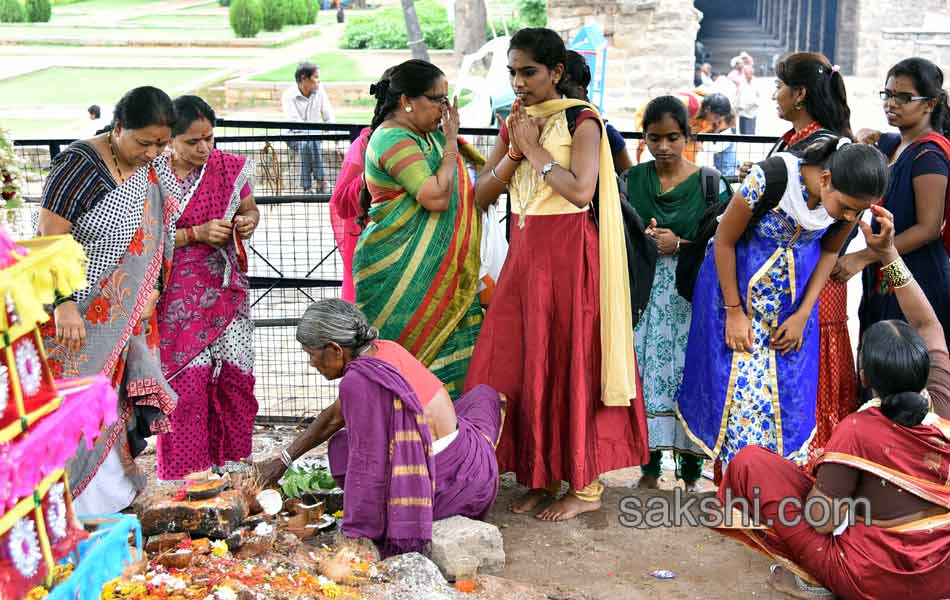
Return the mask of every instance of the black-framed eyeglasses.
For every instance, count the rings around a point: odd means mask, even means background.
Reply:
[[[447,95],[430,95],[424,94],[424,96],[430,101],[434,103],[442,105],[446,105],[449,103],[449,99]]]
[[[932,99],[931,97],[925,96],[915,96],[908,92],[894,92],[885,89],[879,92],[880,99],[883,101],[894,100],[899,105],[905,105],[911,102]]]

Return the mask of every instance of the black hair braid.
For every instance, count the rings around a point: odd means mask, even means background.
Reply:
[[[950,102],[948,102],[948,91],[941,89],[937,98],[937,102],[934,108],[932,116],[932,126],[940,133],[947,137],[950,137]]]
[[[400,95],[391,92],[390,79],[384,79],[370,87],[370,93],[376,96],[377,100],[370,126],[371,135],[398,106]],[[372,197],[364,181],[360,196],[361,215],[358,220],[361,225],[368,224]]]

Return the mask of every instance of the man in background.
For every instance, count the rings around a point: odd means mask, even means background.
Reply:
[[[318,65],[308,62],[301,62],[295,72],[295,84],[287,89],[282,96],[282,107],[285,118],[293,123],[329,123],[334,121],[334,114],[325,88],[320,81]],[[328,193],[330,188],[329,183],[325,178],[325,173],[319,140],[304,140],[297,142],[289,142],[291,149],[299,156],[300,166],[300,184],[304,193],[313,193],[315,183],[320,193]],[[290,133],[297,134],[314,133],[291,128]]]

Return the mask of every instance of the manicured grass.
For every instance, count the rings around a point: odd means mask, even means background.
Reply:
[[[146,28],[171,28],[194,29],[230,29],[228,18],[227,14],[215,15],[171,14],[169,15],[150,15],[121,21],[125,25]]]
[[[80,2],[75,2],[60,6],[53,6],[54,13],[73,14],[87,14],[105,10],[109,10],[122,9],[136,7],[147,4],[157,4],[162,0],[85,0]]]
[[[189,85],[216,72],[211,69],[174,69],[90,68],[51,68],[0,81],[0,97],[4,98],[4,105],[64,105],[115,104],[128,89],[143,85],[151,85],[164,89],[170,94],[189,89]]]
[[[358,61],[344,54],[333,52],[327,52],[312,56],[306,59],[320,66],[320,79],[325,82],[352,81],[374,81],[373,77],[361,71]],[[255,75],[251,80],[270,82],[281,82],[292,81],[297,66],[300,61],[294,61],[271,71]]]
[[[373,110],[341,110],[335,112],[336,121],[337,123],[348,124],[362,124],[369,125],[373,116]]]
[[[3,118],[3,127],[11,132],[11,139],[69,138],[78,135],[88,123],[84,121],[85,117],[84,111],[78,111],[75,119],[54,118],[48,119],[41,119]]]
[[[61,44],[98,42],[115,44],[119,42],[130,41],[142,43],[151,41],[200,42],[225,42],[237,39],[225,20],[224,27],[184,28],[106,27],[81,27],[14,25],[0,25],[0,38],[15,41],[19,43],[37,43],[43,40],[56,40],[56,44]],[[260,32],[255,39],[276,41],[280,38],[299,32],[303,27],[286,28],[281,32]]]

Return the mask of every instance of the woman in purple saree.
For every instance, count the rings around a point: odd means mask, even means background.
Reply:
[[[171,416],[172,432],[158,436],[158,475],[160,479],[181,479],[189,474],[243,459],[251,454],[253,425],[258,406],[254,394],[252,323],[249,317],[248,284],[241,240],[251,236],[260,218],[251,191],[253,164],[245,158],[214,149],[214,111],[197,96],[182,96],[174,101],[178,117],[173,129],[171,165],[176,178],[180,201],[173,226],[175,248],[172,266],[158,308],[162,368],[180,401]]]
[[[396,343],[377,339],[377,332],[355,306],[339,299],[325,299],[311,305],[300,320],[296,337],[310,357],[310,364],[328,379],[340,379],[339,399],[282,453],[284,465],[334,434],[329,443],[330,471],[344,489],[343,536],[372,540],[384,555],[423,550],[431,539],[433,521],[457,515],[482,519],[493,504],[498,490],[498,471],[495,449],[504,419],[504,398],[486,385],[476,386],[453,404],[443,384],[409,352]],[[264,474],[274,470],[265,466]]]

